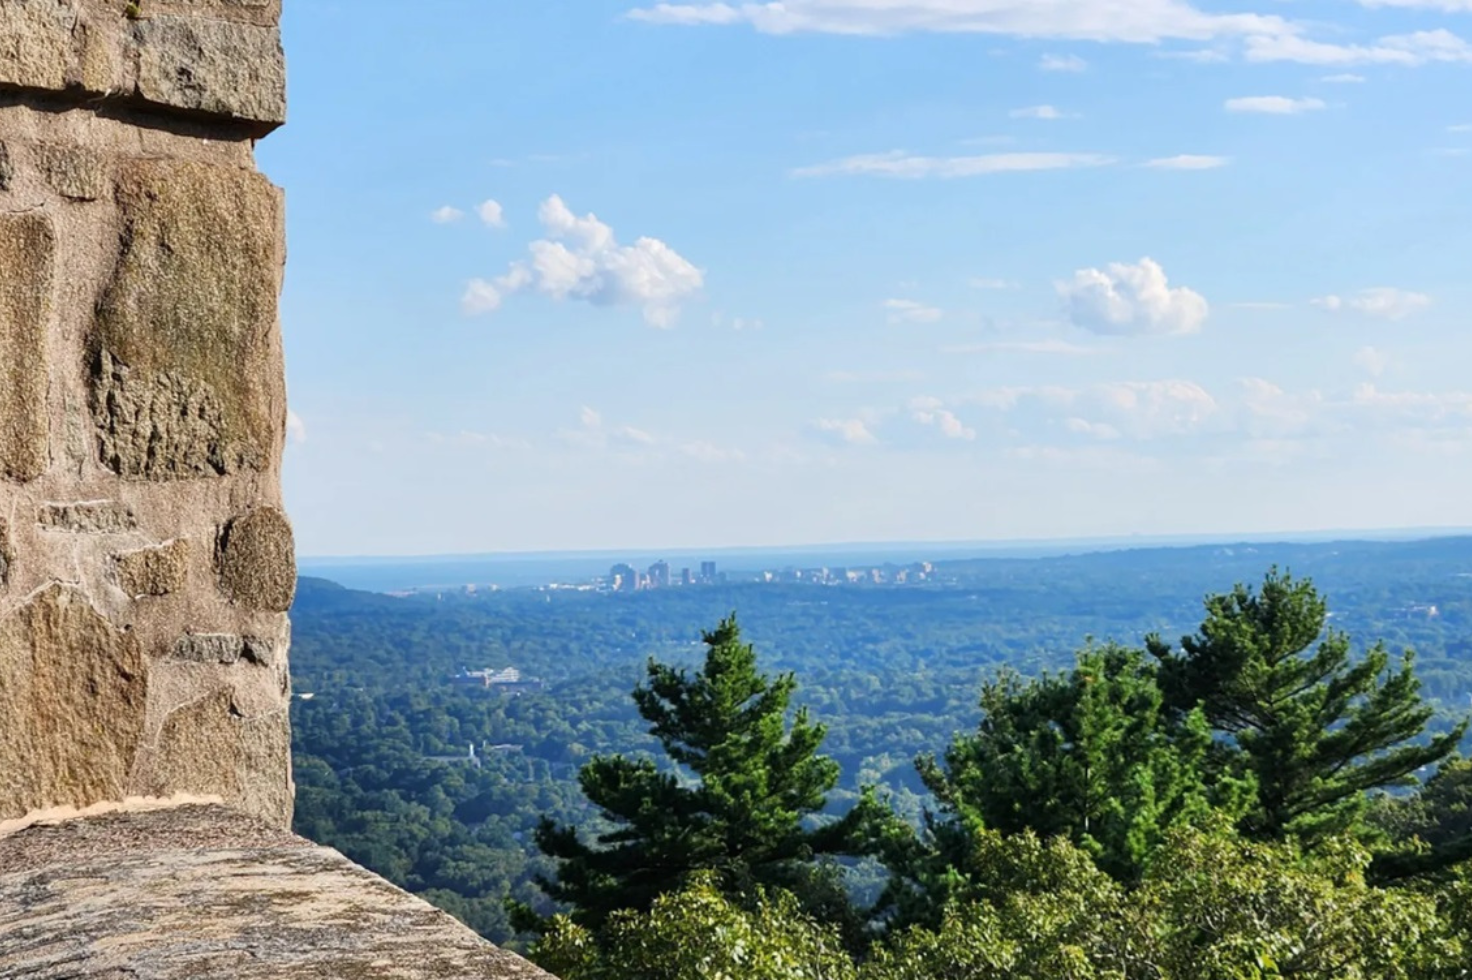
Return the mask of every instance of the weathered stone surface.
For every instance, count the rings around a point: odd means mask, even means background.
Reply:
[[[285,120],[285,64],[279,33],[275,28],[193,16],[160,16],[138,22],[135,29],[139,50],[137,92],[148,101],[182,109],[256,122],[278,124]]]
[[[180,539],[159,547],[139,550],[116,556],[116,568],[119,585],[131,597],[149,596],[154,597],[165,596],[180,592],[186,587],[191,549],[187,540]]]
[[[284,416],[284,381],[276,335],[279,196],[265,178],[253,172],[178,161],[141,161],[128,166],[119,181],[118,198],[124,217],[120,260],[99,309],[96,327],[93,402],[103,462],[122,476],[150,480],[190,479],[264,468],[277,453]]]
[[[142,733],[146,698],[145,662],[136,638],[113,627],[78,590],[58,585],[44,590],[0,623],[0,791],[0,819],[19,817],[30,811],[55,806],[82,806],[122,798]]]
[[[9,584],[10,565],[14,558],[13,547],[11,542],[8,522],[4,518],[0,518],[0,588]]]
[[[176,710],[166,721],[157,745],[145,763],[145,796],[208,795],[221,797],[226,803],[278,826],[290,827],[293,799],[291,778],[289,721],[285,708],[271,715],[245,718],[230,690],[221,688],[198,702]]]
[[[71,503],[48,503],[42,506],[38,514],[38,523],[43,529],[72,533],[109,534],[126,533],[137,528],[136,516],[126,505],[113,501],[87,501]]]
[[[14,166],[8,146],[4,142],[0,142],[0,192],[9,190],[10,183],[14,176]]]
[[[46,337],[51,318],[56,263],[54,231],[47,216],[39,212],[0,215],[0,478],[27,481],[41,476],[47,464],[47,390]]]
[[[0,86],[60,89],[65,85],[72,52],[71,29],[76,14],[70,5],[52,0],[0,0]]]
[[[276,660],[275,644],[268,640],[231,634],[188,634],[178,639],[171,653],[171,658],[177,661],[199,663],[215,663],[229,665],[245,660],[260,666],[271,666]]]
[[[36,166],[53,189],[63,197],[80,201],[94,201],[106,195],[108,188],[108,174],[106,161],[102,155],[86,148],[69,146],[44,145],[33,148],[33,154]]]
[[[325,849],[216,805],[94,817],[20,831],[0,840],[0,976],[42,980],[197,980],[206,976],[232,980],[544,980],[548,976],[517,956],[490,946],[451,918]]]
[[[253,608],[283,613],[289,610],[295,593],[296,577],[294,538],[289,520],[277,507],[263,507],[231,522],[222,533],[219,554],[221,590],[231,599]]]

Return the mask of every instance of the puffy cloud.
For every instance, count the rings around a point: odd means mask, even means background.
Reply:
[[[1350,297],[1328,295],[1311,300],[1312,305],[1331,312],[1351,311],[1375,318],[1389,320],[1401,320],[1430,306],[1432,302],[1431,297],[1425,294],[1388,287],[1378,287],[1364,290]]]
[[[464,212],[451,206],[447,205],[433,211],[430,215],[430,219],[437,224],[447,224],[457,222],[464,218]]]
[[[1255,96],[1232,98],[1225,101],[1224,106],[1227,111],[1235,113],[1250,113],[1284,115],[1292,115],[1325,109],[1327,103],[1317,98],[1293,98],[1282,96]]]
[[[826,434],[844,443],[852,445],[868,445],[877,443],[877,438],[864,420],[856,418],[840,419],[825,419],[814,421],[814,428],[821,433]]]
[[[1163,267],[1148,257],[1135,264],[1113,263],[1103,270],[1092,268],[1077,271],[1072,279],[1056,284],[1070,320],[1074,325],[1098,334],[1113,335],[1177,335],[1197,332],[1209,314],[1208,302],[1198,293],[1186,287],[1171,288]]]
[[[967,441],[975,441],[977,434],[975,430],[966,426],[953,412],[946,408],[941,400],[933,397],[919,397],[912,400],[909,407],[912,419],[920,424],[936,428],[945,438]]]
[[[1042,71],[1057,72],[1084,72],[1088,66],[1087,60],[1074,54],[1064,55],[1044,54],[1040,60],[1039,67]]]
[[[882,304],[889,312],[888,319],[891,324],[911,323],[916,324],[938,322],[944,315],[943,310],[913,300],[897,299],[888,299]]]
[[[506,227],[506,222],[502,205],[494,200],[487,200],[476,207],[476,213],[484,224],[490,227],[501,229]]]
[[[1230,163],[1230,158],[1219,156],[1183,154],[1175,156],[1153,159],[1147,162],[1146,166],[1157,169],[1197,171],[1202,170],[1214,169],[1226,166]]]
[[[814,32],[859,35],[880,35],[912,32],[979,33],[1021,37],[1105,41],[1151,44],[1170,39],[1209,40],[1219,37],[1290,32],[1292,28],[1284,19],[1272,15],[1207,13],[1182,0],[1133,0],[1125,4],[1096,0],[936,0],[789,0],[782,2],[708,2],[662,2],[630,10],[628,17],[648,23],[686,25],[748,25],[761,32],[775,34]]]
[[[1344,66],[1370,64],[1383,64],[1414,67],[1436,62],[1472,62],[1472,45],[1448,30],[1439,29],[1383,37],[1369,45],[1343,44],[1315,41],[1296,33],[1268,34],[1246,38],[1246,59],[1255,62],[1289,62],[1326,66]]]
[[[793,177],[812,177],[857,175],[909,179],[932,178],[953,179],[1007,173],[1101,167],[1113,164],[1116,159],[1102,154],[1041,152],[1031,153],[1010,153],[969,156],[935,157],[914,155],[899,151],[853,156],[826,163],[800,168],[792,172]]]
[[[288,409],[286,427],[287,439],[289,443],[299,445],[307,442],[307,428],[301,417],[294,411]]]
[[[1354,354],[1354,363],[1372,377],[1378,377],[1383,374],[1389,365],[1390,358],[1386,353],[1372,346],[1364,346]]]
[[[475,279],[468,285],[461,304],[467,314],[494,312],[508,296],[533,289],[557,300],[580,300],[599,306],[632,305],[641,307],[645,320],[652,326],[667,328],[676,323],[682,302],[699,292],[704,286],[704,273],[660,240],[643,236],[630,246],[619,245],[612,228],[592,214],[577,216],[558,195],[546,199],[538,213],[547,237],[530,243],[530,260],[515,263],[507,273],[493,280]]]

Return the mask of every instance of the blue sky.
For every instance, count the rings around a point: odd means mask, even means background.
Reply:
[[[291,122],[259,146],[262,168],[288,191],[290,259],[283,308],[292,414],[285,490],[304,554],[407,554],[1472,525],[1472,0],[788,0],[784,3],[638,3],[633,0],[286,0]]]

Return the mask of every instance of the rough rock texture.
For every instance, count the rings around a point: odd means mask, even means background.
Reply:
[[[252,120],[284,119],[285,71],[279,36],[275,29],[194,17],[162,17],[141,21],[135,30],[139,48],[138,94],[149,101],[215,115]]]
[[[161,597],[182,591],[187,585],[191,549],[187,540],[176,540],[160,547],[148,548],[119,555],[117,559],[117,574],[120,587],[131,597]]]
[[[217,806],[188,807],[95,817],[23,830],[0,839],[0,976],[40,980],[196,980],[207,977],[223,980],[543,980],[548,976],[519,958],[488,945],[448,916],[346,861],[341,855]]]
[[[231,2],[142,0],[136,17],[129,16],[125,0],[0,0],[0,88],[82,95],[100,105],[141,108],[215,119],[253,137],[265,136],[285,119],[285,63],[278,32],[279,2]]]
[[[48,374],[46,340],[50,324],[56,265],[56,239],[47,215],[34,213],[0,214],[0,316],[0,477],[29,482],[42,474],[47,461],[46,395]]]
[[[290,524],[284,513],[274,507],[264,507],[229,523],[222,536],[220,546],[220,577],[223,591],[234,600],[255,608],[270,611],[284,611],[290,608],[295,590],[294,540]]]
[[[33,810],[58,805],[86,805],[100,799],[120,799],[126,790],[125,779],[141,740],[147,679],[142,655],[135,638],[114,628],[79,591],[60,585],[49,587],[0,622],[0,772],[0,819],[16,818]]]
[[[0,818],[58,805],[90,806],[148,794],[203,793],[285,828],[291,822],[292,786],[287,734],[289,622],[294,563],[279,483],[287,412],[277,306],[285,255],[282,194],[255,170],[254,141],[281,121],[284,95],[278,0],[145,0],[130,12],[128,0],[0,0],[0,706]],[[222,552],[223,528],[241,525]],[[182,637],[230,636],[225,645]]]
[[[106,464],[123,476],[159,480],[193,478],[264,469],[272,455],[285,409],[276,310],[280,260],[280,197],[266,179],[249,171],[173,161],[137,161],[126,167],[117,187],[122,220],[120,257],[99,309],[96,338],[97,358],[93,400]]]

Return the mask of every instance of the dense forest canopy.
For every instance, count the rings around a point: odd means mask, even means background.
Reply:
[[[495,940],[511,938],[506,898],[543,914],[554,910],[535,880],[556,878],[557,864],[538,849],[535,830],[542,818],[594,832],[605,826],[582,794],[577,771],[595,756],[622,755],[663,766],[661,751],[630,697],[651,655],[677,668],[700,663],[702,633],[735,610],[766,671],[794,672],[799,684],[792,701],[826,729],[821,751],[840,773],[825,812],[848,813],[865,785],[876,785],[902,822],[917,827],[946,784],[914,760],[958,751],[957,736],[978,731],[983,685],[1022,684],[1044,672],[1077,669],[1080,648],[1114,684],[1101,704],[1142,705],[1137,678],[1109,658],[1124,650],[1141,651],[1152,633],[1169,649],[1202,625],[1202,596],[1258,581],[1273,562],[1311,579],[1328,599],[1328,623],[1349,638],[1348,660],[1358,664],[1383,639],[1389,666],[1407,646],[1416,649],[1415,676],[1432,711],[1427,737],[1453,734],[1472,688],[1472,541],[1161,550],[1038,560],[940,563],[940,581],[917,588],[744,584],[614,595],[559,591],[445,592],[400,599],[343,590],[322,581],[304,580],[295,612],[294,702],[299,828],[440,904]],[[1186,842],[1168,819],[1133,828],[1102,812],[1104,838],[1066,833],[1097,868],[1101,848],[1119,860],[1110,881],[1138,876],[1139,855],[1158,846],[1237,848],[1230,840]],[[1223,785],[1183,782],[1152,755],[1148,743],[1139,748],[1156,810],[1187,813],[1202,794],[1221,796]],[[1462,799],[1445,791],[1451,802],[1417,801],[1418,811],[1382,806],[1377,819],[1426,837]],[[848,887],[856,902],[878,902],[888,877],[875,856],[847,864]],[[537,682],[507,693],[457,680],[462,670],[509,667]],[[1167,720],[1173,705],[1146,692],[1143,706]],[[943,936],[950,920],[941,909],[929,912],[926,927]],[[1442,781],[1444,790],[1467,784],[1453,775]]]

